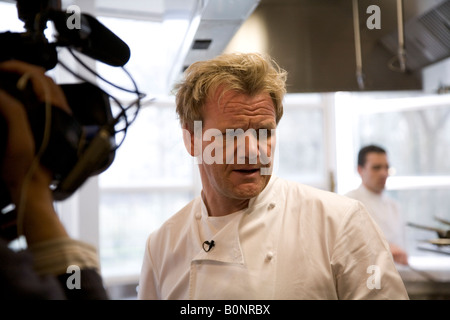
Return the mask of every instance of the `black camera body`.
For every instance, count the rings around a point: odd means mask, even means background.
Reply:
[[[23,89],[17,86],[19,75],[7,72],[0,72],[0,89],[4,90],[24,104],[33,134],[37,151],[42,146],[44,131],[49,130],[49,138],[40,159],[41,163],[53,172],[52,192],[55,200],[64,200],[74,193],[89,177],[100,173],[107,169],[114,160],[116,147],[114,125],[118,122],[112,115],[109,95],[95,85],[85,81],[73,84],[60,84],[72,111],[72,116],[55,106],[46,107],[44,102],[38,100],[29,82]],[[14,59],[41,66],[47,70],[54,68],[58,61],[57,46],[70,47],[93,58],[114,66],[122,66],[127,62],[130,54],[128,46],[90,15],[82,14],[81,30],[67,29],[66,21],[70,15],[59,10],[59,1],[51,0],[17,0],[18,15],[24,23],[27,32],[19,33],[5,32],[0,34],[0,61]],[[44,35],[46,22],[52,20],[58,33],[57,43],[50,43]],[[11,215],[0,214],[0,235],[5,232],[11,239],[11,232],[6,232],[14,219],[14,209]],[[4,121],[0,116],[0,162],[3,158],[7,139],[7,133]],[[4,183],[0,180],[0,211],[10,205],[11,200]],[[48,113],[49,111],[51,122],[47,124]]]
[[[104,140],[103,153],[90,161],[89,166],[82,169],[90,176],[97,174],[107,169],[114,159],[115,151],[114,128],[108,125],[114,120],[112,115],[108,97],[101,89],[90,83],[85,82],[73,84],[60,84],[72,111],[72,116],[58,107],[51,106],[50,114],[49,139],[40,158],[41,163],[53,172],[53,195],[55,200],[63,200],[68,197],[86,180],[87,176],[77,178],[77,183],[73,180],[69,183],[66,179],[83,158],[86,157],[86,152],[97,135],[102,131],[108,138]],[[24,89],[18,89],[16,85],[19,79],[19,75],[12,73],[0,73],[0,87],[20,101],[25,106],[37,151],[41,148],[46,128],[46,116],[47,110],[44,102],[38,101],[29,82]],[[6,132],[0,134],[0,155],[3,156],[6,140]],[[6,205],[6,198],[1,204]]]

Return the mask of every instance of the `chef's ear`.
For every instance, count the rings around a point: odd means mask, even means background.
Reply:
[[[200,155],[201,153],[201,138],[195,136],[195,130],[193,130],[186,124],[185,123],[182,127],[183,141],[186,149],[189,153],[191,156],[196,157]]]

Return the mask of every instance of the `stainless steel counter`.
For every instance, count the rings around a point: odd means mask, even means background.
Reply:
[[[397,265],[398,270],[404,282],[411,300],[428,300],[441,299],[450,300],[450,255],[441,253],[425,251],[419,255],[414,255],[409,257],[409,262],[410,266]]]

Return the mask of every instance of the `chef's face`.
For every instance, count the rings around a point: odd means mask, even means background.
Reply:
[[[358,166],[358,171],[361,177],[363,185],[371,191],[376,193],[380,193],[384,190],[386,181],[388,177],[389,173],[389,165],[386,153],[371,152],[366,155],[366,161],[364,166]]]
[[[209,196],[240,200],[249,199],[258,195],[266,186],[270,179],[270,168],[272,164],[275,145],[276,116],[273,101],[268,93],[263,93],[251,96],[233,91],[227,91],[220,97],[221,89],[219,88],[207,101],[203,108],[203,133],[213,130],[218,134],[207,141],[202,141],[203,160],[199,165],[204,193]],[[215,161],[205,161],[207,156],[213,154]]]

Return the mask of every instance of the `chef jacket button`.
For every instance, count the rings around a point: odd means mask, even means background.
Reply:
[[[266,261],[271,261],[274,255],[275,254],[271,251],[269,251],[266,255]]]
[[[201,212],[197,212],[195,215],[196,220],[197,219],[201,219],[201,215],[202,217]]]
[[[271,209],[275,208],[275,203],[270,203],[268,206],[268,210],[273,210]]]

